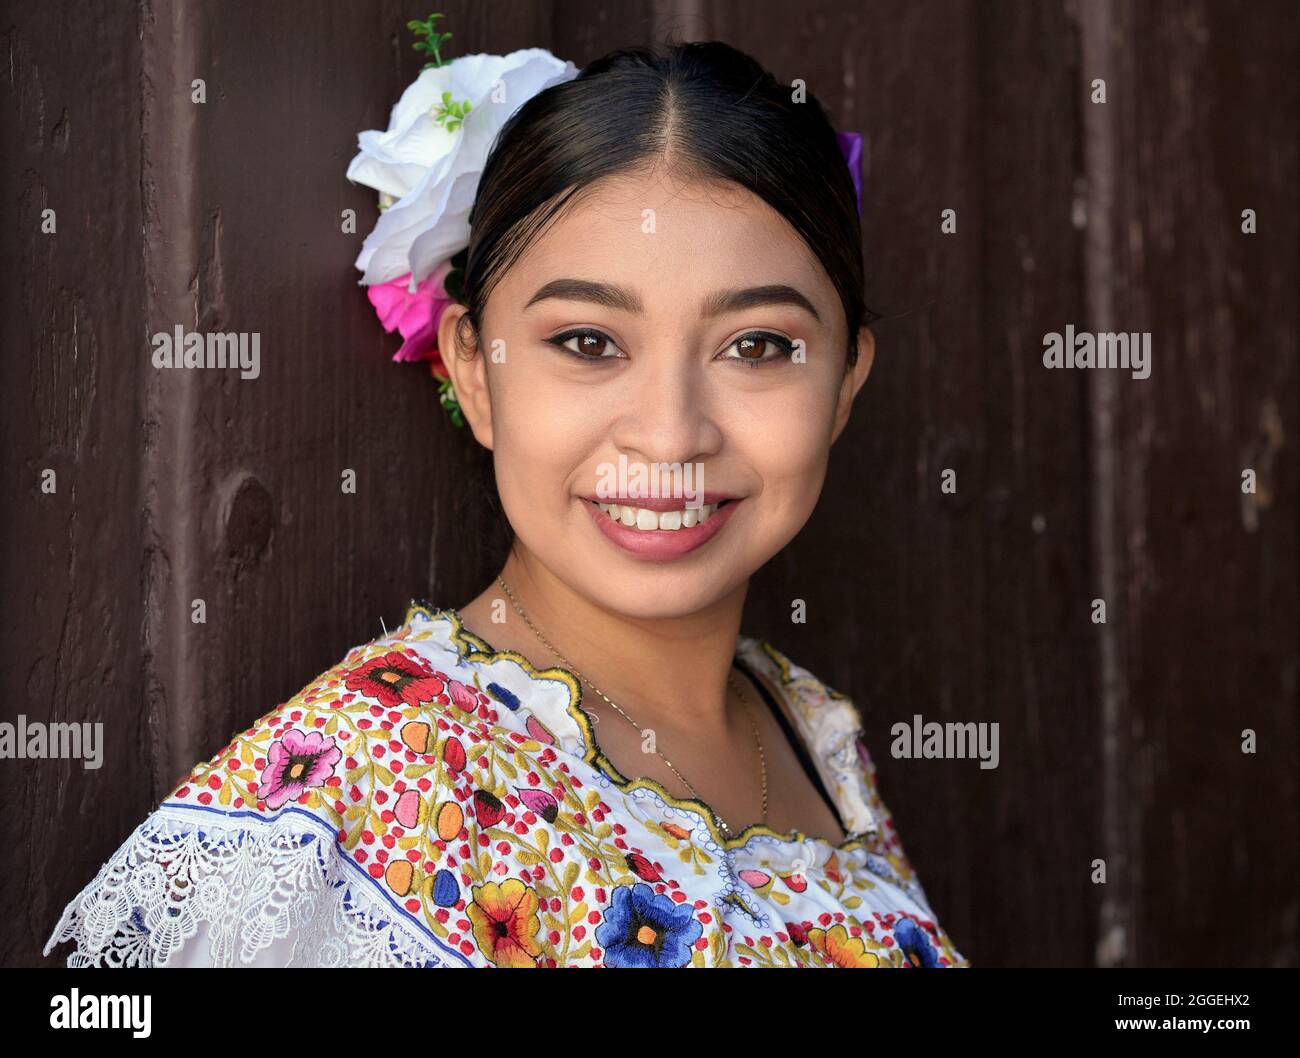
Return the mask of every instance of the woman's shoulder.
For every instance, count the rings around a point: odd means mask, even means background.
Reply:
[[[473,784],[461,780],[471,760],[480,776],[500,756],[486,749],[495,737],[517,733],[497,725],[499,707],[512,693],[499,685],[488,691],[462,662],[475,645],[445,611],[412,603],[401,629],[352,649],[288,700],[261,716],[180,781],[65,910],[45,949],[75,939],[69,965],[175,965],[193,957],[195,964],[364,962],[399,965],[470,965],[474,948],[448,925],[465,908],[457,860],[467,856],[465,818]],[[209,959],[192,953],[201,926],[210,942]]]
[[[904,848],[891,811],[881,794],[876,766],[868,747],[862,708],[850,698],[792,660],[765,639],[741,635],[737,655],[773,685],[787,701],[823,777],[828,782],[845,817],[844,822],[851,833],[862,834],[870,865],[928,907],[929,903],[917,873]]]

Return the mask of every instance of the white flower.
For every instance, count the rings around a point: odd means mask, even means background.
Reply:
[[[355,262],[365,285],[385,283],[410,273],[417,284],[469,243],[468,217],[487,156],[501,126],[522,103],[547,87],[576,77],[576,65],[560,60],[545,49],[532,48],[505,55],[473,54],[421,72],[392,110],[388,131],[369,130],[358,135],[360,152],[349,165],[347,177],[396,200],[383,212]],[[436,117],[445,92],[457,103],[470,103],[468,117],[451,132]]]

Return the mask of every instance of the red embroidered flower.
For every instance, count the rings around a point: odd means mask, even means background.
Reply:
[[[374,658],[348,674],[345,683],[347,688],[379,700],[384,706],[395,707],[403,704],[415,706],[434,700],[444,691],[445,683],[428,666],[400,652],[393,651],[381,657]]]

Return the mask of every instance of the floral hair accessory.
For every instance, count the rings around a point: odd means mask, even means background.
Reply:
[[[577,76],[577,67],[538,47],[504,55],[472,54],[449,60],[441,57],[441,48],[453,35],[436,31],[440,13],[407,25],[417,39],[412,47],[430,58],[393,108],[387,130],[365,130],[358,135],[359,152],[348,165],[347,179],[378,191],[380,216],[354,263],[363,274],[361,280],[386,332],[399,331],[404,342],[392,359],[396,361],[427,360],[439,383],[440,401],[458,426],[464,422],[436,342],[438,326],[446,307],[464,296],[459,283],[470,238],[469,216],[486,159],[499,130],[519,106],[544,89]]]
[[[439,400],[457,427],[465,422],[437,342],[439,324],[447,306],[463,299],[462,279],[470,237],[469,217],[486,160],[499,130],[520,105],[546,88],[577,77],[577,67],[540,48],[523,49],[506,55],[470,54],[450,61],[441,57],[441,48],[453,34],[437,32],[438,13],[407,24],[417,39],[412,47],[430,58],[393,108],[387,130],[365,130],[358,135],[359,152],[348,166],[347,179],[378,191],[380,216],[355,261],[382,326],[388,333],[398,330],[404,341],[392,358],[398,362],[427,361],[439,387]],[[855,132],[840,132],[837,136],[861,208],[861,136]]]
[[[858,211],[861,212],[862,203],[861,194],[861,135],[856,132],[837,132],[837,137],[842,155],[850,172],[855,191]]]

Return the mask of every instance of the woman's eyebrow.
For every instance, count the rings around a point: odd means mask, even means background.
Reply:
[[[543,300],[551,298],[590,302],[614,309],[632,313],[641,313],[643,308],[639,297],[633,292],[611,284],[574,278],[561,278],[546,283],[534,294],[524,307],[526,309]]]
[[[820,323],[820,317],[810,300],[793,287],[783,284],[770,284],[759,286],[715,292],[706,298],[702,310],[702,315],[708,317],[764,305],[793,305],[803,309]]]
[[[526,302],[525,309],[545,299],[560,299],[590,302],[629,313],[643,313],[643,304],[636,292],[609,283],[573,278],[561,278],[546,283]],[[820,317],[810,300],[793,287],[783,284],[768,284],[759,286],[714,292],[704,299],[702,314],[705,318],[764,305],[793,305],[803,309],[820,323]]]

